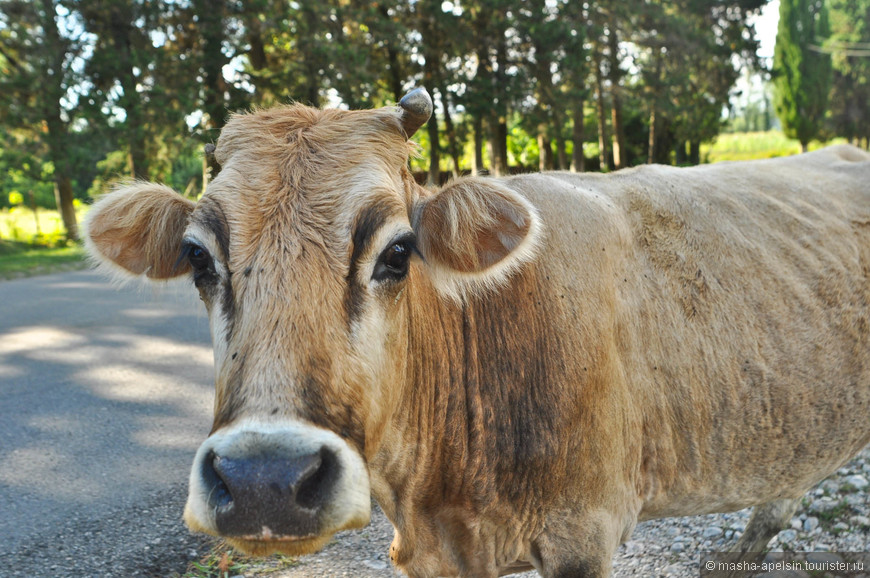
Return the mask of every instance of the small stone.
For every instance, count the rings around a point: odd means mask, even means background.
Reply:
[[[839,504],[829,497],[824,497],[819,500],[814,501],[810,506],[810,510],[817,513],[823,513],[828,512],[836,508]]]
[[[866,478],[860,474],[856,474],[848,477],[845,479],[845,483],[849,484],[859,491],[866,489],[870,484]]]
[[[864,495],[860,493],[854,493],[846,495],[845,500],[848,505],[852,507],[858,508],[862,507],[866,499]]]
[[[859,527],[870,527],[870,517],[865,516],[861,515],[851,517],[851,522],[855,525]]]
[[[630,540],[625,542],[623,546],[626,556],[633,556],[642,553],[644,548],[642,543],[636,540]]]
[[[797,538],[797,534],[796,530],[792,529],[787,529],[780,532],[777,539],[780,543],[793,543]]]
[[[380,560],[370,560],[368,559],[361,562],[366,566],[374,570],[384,570],[387,568],[387,564]]]
[[[833,530],[835,530],[840,531],[840,532],[849,530],[849,525],[843,522],[838,522],[833,526]]]
[[[707,539],[717,538],[723,534],[722,528],[715,526],[710,526],[703,531],[702,536]]]
[[[810,516],[804,521],[803,528],[804,532],[811,532],[816,529],[819,525],[819,521],[817,517]]]
[[[801,530],[803,526],[803,523],[801,519],[797,517],[793,517],[795,518],[792,518],[790,523],[790,527],[795,530]]]
[[[685,548],[684,544],[681,542],[675,542],[671,545],[670,549],[672,552],[677,553],[683,552]]]

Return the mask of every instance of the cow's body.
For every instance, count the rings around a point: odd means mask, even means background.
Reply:
[[[491,576],[530,566],[547,576],[607,576],[615,548],[642,519],[730,510],[797,498],[870,442],[870,155],[844,146],[788,159],[679,169],[651,166],[604,176],[555,173],[502,180],[463,180],[433,195],[415,186],[404,168],[403,134],[393,144],[396,154],[353,157],[347,179],[324,184],[304,179],[335,169],[310,139],[305,177],[252,153],[264,169],[238,156],[261,145],[239,141],[266,121],[260,116],[238,118],[217,149],[225,170],[202,202],[175,210],[166,191],[121,191],[97,207],[90,226],[93,250],[136,274],[161,269],[172,249],[156,246],[144,260],[128,256],[123,218],[132,213],[152,214],[170,238],[210,249],[209,270],[194,250],[190,262],[211,315],[218,367],[215,428],[195,462],[186,518],[192,528],[223,535],[250,551],[308,551],[320,547],[334,531],[366,523],[368,487],[397,529],[390,556],[410,576]],[[266,476],[293,470],[292,498],[273,496],[247,470]],[[408,232],[422,258],[404,270],[393,251]],[[291,203],[275,203],[269,180],[306,192]],[[292,142],[305,140],[307,124],[287,114]],[[272,517],[290,499],[289,523]],[[282,162],[297,168],[302,157],[287,155]],[[215,488],[233,496],[214,503]],[[348,180],[365,170],[364,183]]]
[[[425,318],[440,328],[423,327],[408,356],[417,371],[403,397],[408,405],[398,415],[412,417],[385,448],[414,447],[413,459],[401,460],[395,480],[388,477],[378,500],[401,533],[410,533],[414,546],[395,554],[399,562],[448,558],[454,549],[493,553],[502,569],[521,552],[527,556],[535,533],[565,523],[563,539],[579,544],[590,529],[614,547],[629,535],[637,520],[733,510],[784,498],[797,498],[870,442],[870,164],[866,155],[845,147],[787,159],[682,169],[646,166],[608,176],[557,174],[515,177],[502,182],[534,202],[546,227],[538,259],[498,293],[471,300],[462,310],[428,292],[408,295],[412,319]],[[397,504],[388,489],[399,479],[407,486]],[[372,472],[388,471],[393,452],[385,452],[383,467],[374,459]],[[435,415],[419,416],[419,407],[432,408]],[[457,540],[438,548],[444,534]]]

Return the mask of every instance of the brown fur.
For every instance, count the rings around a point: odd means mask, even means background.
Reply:
[[[187,273],[189,268],[186,263],[178,263],[183,232],[194,204],[178,195],[167,187],[145,183],[136,183],[107,196],[99,205],[99,210],[90,213],[85,225],[88,247],[92,255],[101,255],[101,263],[111,262],[130,272],[139,275],[144,274],[151,279],[165,279]]]
[[[229,294],[211,311],[212,323],[234,331],[214,334],[218,368],[215,432],[245,419],[301,419],[339,434],[366,460],[373,494],[397,529],[390,557],[411,576],[488,576],[532,565],[546,576],[607,576],[613,552],[640,519],[728,510],[798,497],[870,442],[870,191],[870,156],[844,146],[789,159],[693,168],[644,167],[607,176],[554,174],[495,180],[467,179],[433,192],[415,186],[405,166],[409,151],[395,110],[341,112],[292,107],[237,117],[224,129],[216,153],[224,169],[206,196],[222,208],[229,231],[228,256],[216,266]],[[117,194],[96,208],[94,250],[137,274],[146,269],[132,252],[138,244],[160,256],[181,237],[174,224],[155,237],[143,232],[152,221],[115,224],[133,196]],[[414,230],[422,256],[401,283],[372,283],[372,265],[396,232]],[[221,245],[200,204],[190,217],[189,233]],[[167,201],[175,224],[189,212],[183,204]],[[261,552],[284,546],[255,541],[248,546]],[[151,271],[165,270],[149,256]],[[124,235],[100,235],[119,228]]]

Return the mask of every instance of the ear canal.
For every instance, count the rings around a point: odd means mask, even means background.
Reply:
[[[399,102],[398,106],[402,109],[401,124],[407,139],[409,139],[415,134],[420,127],[428,121],[433,112],[433,103],[430,96],[424,87],[418,87],[404,96]]]

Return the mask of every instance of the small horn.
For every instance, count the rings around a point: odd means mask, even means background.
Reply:
[[[433,110],[433,104],[430,96],[424,87],[419,87],[406,94],[399,102],[399,106],[402,110],[401,124],[407,138],[413,136],[420,127],[428,121],[432,114]]]

